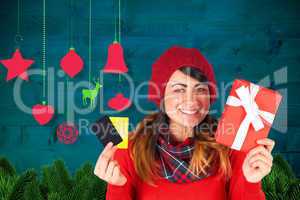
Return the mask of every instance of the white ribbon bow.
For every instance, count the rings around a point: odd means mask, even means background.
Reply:
[[[237,95],[239,98],[233,96],[229,96],[226,102],[227,105],[237,107],[241,106],[245,109],[246,113],[246,115],[244,119],[240,125],[233,143],[231,147],[233,149],[240,150],[243,144],[248,132],[250,124],[254,127],[255,131],[258,131],[264,128],[264,126],[263,122],[261,118],[265,120],[270,124],[272,124],[275,117],[276,116],[272,113],[265,111],[260,110],[258,106],[255,101],[255,98],[259,90],[259,86],[252,83],[250,83],[250,88],[245,86],[242,86],[237,89],[236,90]]]

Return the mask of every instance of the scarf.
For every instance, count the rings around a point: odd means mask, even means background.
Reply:
[[[207,174],[195,175],[189,168],[189,163],[192,157],[194,148],[194,144],[195,138],[191,136],[184,141],[180,143],[174,144],[175,143],[170,143],[168,138],[171,136],[167,134],[167,135],[163,134],[159,134],[156,146],[159,155],[161,168],[160,172],[162,177],[172,182],[177,183],[188,183],[203,179],[213,174],[213,168],[206,170]]]

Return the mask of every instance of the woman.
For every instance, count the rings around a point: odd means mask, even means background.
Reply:
[[[273,140],[266,138],[257,141],[258,145],[246,154],[239,151],[232,150],[215,141],[214,136],[216,121],[208,114],[210,106],[214,101],[216,94],[214,73],[212,67],[197,49],[174,46],[161,55],[154,64],[152,70],[152,83],[149,88],[149,99],[157,104],[160,108],[159,112],[145,117],[134,132],[130,134],[128,149],[118,149],[110,143],[105,147],[96,164],[94,173],[100,178],[108,182],[107,195],[107,200],[130,200],[134,199],[143,200],[164,200],[168,199],[179,200],[192,200],[197,199],[206,200],[240,200],[244,199],[255,200],[264,200],[265,196],[261,188],[261,180],[270,172],[273,160],[271,152],[275,144]]]

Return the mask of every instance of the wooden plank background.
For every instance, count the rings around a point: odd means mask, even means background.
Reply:
[[[300,96],[298,95],[300,83],[300,48],[300,2],[296,0],[281,1],[275,0],[248,1],[244,0],[219,1],[197,0],[183,1],[175,0],[145,1],[131,0],[122,2],[122,44],[124,48],[125,56],[129,69],[129,74],[137,85],[150,79],[151,65],[156,58],[166,49],[174,44],[199,48],[214,66],[219,87],[230,82],[237,78],[241,78],[261,83],[266,86],[276,89],[283,93],[284,99],[270,136],[277,141],[274,153],[282,153],[292,166],[296,173],[300,177]],[[49,142],[49,136],[55,132],[56,126],[65,120],[65,114],[57,114],[51,122],[45,127],[38,126],[31,115],[24,113],[17,107],[13,97],[13,89],[15,81],[5,82],[6,68],[0,66],[0,154],[8,157],[16,166],[18,171],[28,168],[39,168],[43,165],[51,163],[54,159],[63,158],[72,172],[86,161],[95,162],[102,148],[94,136],[83,130],[77,142],[72,145]],[[70,43],[70,15],[74,18],[74,43],[77,51],[85,61],[85,68],[73,81],[74,83],[84,80],[88,80],[88,26],[89,4],[88,0],[75,1],[73,12],[69,6],[70,0],[53,0],[47,2],[47,66],[55,68],[54,86],[57,93],[58,82],[63,83],[67,78],[57,76],[60,60],[68,50]],[[114,1],[107,0],[93,1],[92,62],[92,71],[95,75],[106,64],[107,48],[114,38]],[[24,38],[21,49],[25,58],[32,58],[36,61],[31,69],[41,69],[42,25],[42,1],[30,0],[22,0],[21,32]],[[0,8],[0,20],[1,24],[0,41],[0,59],[5,59],[10,57],[15,47],[14,38],[16,33],[17,15],[17,0],[2,2]],[[40,78],[32,77],[28,83],[22,85],[22,98],[29,107],[41,101],[42,91]],[[115,76],[107,76],[102,93],[105,103],[117,92],[122,91],[126,94],[130,87],[126,84],[119,84]],[[144,116],[134,105],[115,116],[129,116],[131,123],[136,124]],[[102,115],[99,106],[89,115],[75,115],[76,124],[82,118],[93,121]],[[217,110],[216,116],[220,116],[224,102],[220,98],[215,104],[213,108]],[[155,109],[154,105],[145,99],[141,104],[142,108]],[[81,104],[81,97],[80,90],[76,90],[75,97],[76,106]],[[147,88],[142,88],[142,94],[147,94]],[[54,103],[57,106],[57,96]],[[228,94],[229,88],[224,92]]]

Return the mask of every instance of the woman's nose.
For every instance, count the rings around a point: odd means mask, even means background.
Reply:
[[[185,96],[185,101],[192,104],[196,103],[196,95],[192,92],[187,92]]]

